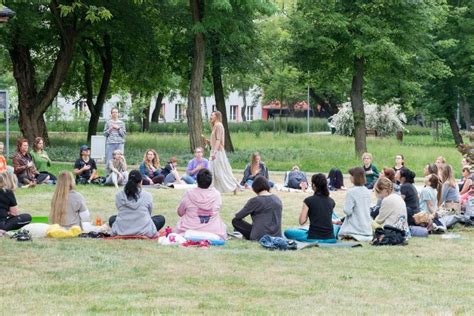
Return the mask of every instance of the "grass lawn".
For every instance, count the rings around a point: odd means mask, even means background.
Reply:
[[[228,314],[232,313],[263,314],[449,314],[471,314],[472,310],[474,229],[459,227],[454,231],[462,235],[462,240],[442,240],[438,234],[425,239],[412,239],[406,247],[373,247],[368,245],[353,249],[323,249],[313,248],[295,252],[266,251],[256,243],[231,239],[226,246],[207,249],[191,249],[160,245],[151,241],[90,240],[75,239],[65,240],[37,239],[32,242],[21,243],[0,237],[0,253],[2,261],[2,294],[0,298],[0,314],[89,314],[98,313],[121,314]],[[114,213],[114,197],[116,190],[111,187],[81,186],[77,189],[85,196],[93,219],[100,215],[104,220]],[[34,215],[47,215],[54,186],[40,186],[33,189],[21,189],[16,192],[20,208]],[[168,225],[173,226],[177,223],[176,208],[183,191],[149,189],[154,198],[154,214],[164,214]],[[283,228],[295,227],[305,193],[276,192],[284,204]],[[253,194],[247,191],[237,195],[223,194],[222,218],[229,225],[233,215]],[[338,214],[344,199],[344,192],[336,192],[331,195],[336,200]]]

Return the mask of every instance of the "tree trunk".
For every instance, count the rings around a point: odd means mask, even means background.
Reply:
[[[148,103],[147,106],[143,108],[142,115],[142,132],[147,132],[149,131],[150,123],[150,106]]]
[[[156,99],[155,106],[153,113],[152,112],[151,122],[158,123],[159,123],[159,116],[161,111],[163,98],[164,98],[164,93],[160,92],[159,93]]]
[[[466,130],[470,131],[471,129],[471,125],[472,123],[470,113],[470,106],[468,102],[467,101],[466,97],[462,96],[460,102],[460,108],[462,116],[463,119],[466,125]]]
[[[222,80],[221,58],[218,46],[218,42],[217,35],[213,35],[211,39],[212,71],[212,78],[213,82],[214,94],[216,105],[216,109],[222,113],[222,123],[224,127],[225,131],[225,150],[228,152],[234,152],[234,150],[228,126],[228,121],[227,117],[224,92]]]
[[[86,101],[91,114],[88,129],[87,142],[90,142],[92,136],[97,134],[98,123],[106,98],[111,78],[113,66],[112,61],[112,52],[110,35],[104,34],[103,38],[104,46],[102,47],[94,42],[93,44],[96,51],[100,56],[103,70],[100,87],[95,104],[93,101],[93,89],[92,66],[86,49],[83,50],[85,59],[84,60],[84,65],[85,73],[84,75],[86,91]]]
[[[202,124],[201,101],[203,78],[205,59],[205,43],[204,34],[201,32],[196,32],[194,36],[194,46],[192,63],[192,67],[190,88],[188,96],[188,107],[186,113],[190,139],[190,148],[193,153],[195,148],[203,146],[202,139]],[[201,23],[204,12],[204,4],[203,0],[190,0],[190,4],[193,23],[195,26]]]
[[[366,131],[365,116],[363,100],[364,61],[361,57],[356,57],[354,61],[354,71],[355,71],[352,82],[351,93],[351,102],[353,113],[354,122],[355,138],[355,152],[357,156],[361,156],[365,152],[367,151],[366,142]]]
[[[459,127],[456,121],[455,115],[452,112],[448,117],[448,121],[452,132],[455,143],[457,145],[463,144],[463,140],[461,135],[459,131]]]
[[[247,121],[246,112],[247,104],[246,95],[246,91],[244,88],[241,93],[243,101],[243,106],[241,110],[241,113],[242,121],[245,122]]]
[[[63,23],[57,3],[53,0],[49,6],[51,11],[60,30],[59,39],[59,49],[54,61],[54,64],[40,90],[37,92],[35,66],[31,58],[30,49],[27,45],[28,41],[21,37],[21,30],[17,29],[13,23],[12,30],[13,36],[9,53],[13,67],[13,74],[17,84],[18,94],[19,126],[23,135],[29,142],[33,142],[35,137],[42,136],[46,144],[49,144],[49,140],[46,126],[43,115],[53,101],[66,78],[68,70],[73,58],[74,49],[76,37],[76,30],[71,27],[66,27]]]

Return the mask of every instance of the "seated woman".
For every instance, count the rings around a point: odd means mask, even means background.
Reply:
[[[222,202],[220,193],[214,188],[210,186],[212,182],[212,173],[207,169],[201,169],[197,174],[197,183],[198,187],[186,191],[177,210],[178,215],[180,218],[175,228],[175,233],[183,234],[188,230],[194,230],[216,234],[224,240],[227,238],[226,227],[219,214],[221,208]]]
[[[106,179],[105,184],[114,185],[117,189],[119,185],[123,185],[127,182],[128,174],[126,161],[123,155],[121,150],[118,149],[113,151],[112,155],[112,159],[108,163],[108,168],[106,168],[109,173]]]
[[[165,178],[162,173],[162,170],[160,166],[160,159],[156,151],[152,149],[148,149],[145,153],[143,161],[139,166],[139,170],[143,178],[143,185],[163,184]]]
[[[112,235],[126,236],[127,235],[135,235],[146,236],[150,238],[155,237],[157,233],[165,224],[165,218],[161,215],[152,216],[153,199],[151,194],[142,190],[142,174],[137,170],[132,170],[123,191],[116,193],[116,206],[118,210],[118,215],[110,217],[109,224],[112,229]]]
[[[347,190],[344,186],[343,177],[341,170],[336,168],[332,168],[329,172],[327,179],[328,179],[328,187],[330,191],[343,190]]]
[[[465,167],[463,167],[462,172],[462,178],[460,182],[458,183],[460,194],[461,195],[465,194],[466,193],[470,190],[470,188],[473,183],[472,177],[471,170],[469,166]]]
[[[349,173],[354,187],[350,188],[347,192],[343,211],[346,215],[338,234],[339,239],[354,239],[358,241],[372,241],[372,229],[371,225],[372,219],[370,216],[371,193],[365,186],[366,181],[364,168],[360,167],[356,167],[349,170]]]
[[[449,212],[453,209],[455,213],[459,213],[461,209],[460,204],[460,196],[457,184],[453,174],[453,170],[451,165],[446,164],[443,170],[443,182],[440,203],[444,210]],[[440,214],[440,216],[447,215],[445,214]]]
[[[405,168],[405,163],[404,156],[400,154],[399,154],[395,156],[395,165],[393,168],[394,172],[397,174],[399,174],[400,171]],[[400,175],[396,176],[399,177],[399,176]]]
[[[90,214],[85,202],[84,198],[79,192],[75,191],[76,184],[72,173],[63,170],[58,176],[56,188],[52,198],[49,218],[50,224],[57,224],[65,228],[70,228],[73,226],[79,226],[83,228],[82,222],[90,222]]]
[[[232,224],[235,230],[239,232],[248,240],[259,240],[262,236],[267,235],[275,237],[281,237],[282,202],[278,197],[270,192],[270,186],[267,179],[262,176],[257,176],[253,182],[252,189],[258,195],[248,200],[243,209],[237,213],[232,221]],[[252,225],[243,219],[250,214],[252,221]]]
[[[366,181],[365,185],[368,189],[372,189],[374,186],[379,176],[379,172],[375,165],[373,164],[372,163],[372,154],[365,152],[362,156],[363,164],[363,168],[365,172]]]
[[[300,169],[298,165],[294,165],[291,170],[287,175],[284,182],[285,182],[284,186],[289,188],[301,190],[306,191],[308,187],[308,182],[305,173],[303,173]]]
[[[20,185],[32,185],[44,183],[48,181],[50,177],[46,174],[39,173],[33,161],[32,156],[28,152],[29,145],[27,139],[22,138],[17,141],[17,151],[13,157],[12,161],[14,169],[14,172],[18,179]]]
[[[165,177],[164,182],[165,184],[174,183],[176,182],[179,183],[181,182],[181,178],[177,170],[177,167],[178,163],[177,158],[173,156],[170,159],[163,170],[162,171],[162,175]]]
[[[261,159],[260,153],[256,152],[251,155],[251,163],[247,164],[245,169],[243,178],[240,184],[246,188],[251,188],[254,180],[257,176],[263,176],[269,181],[270,187],[274,186],[273,182],[269,180],[268,170],[264,163]]]
[[[335,205],[335,203],[333,199],[329,197],[328,183],[325,175],[320,173],[312,176],[312,188],[314,192],[314,195],[305,199],[303,203],[303,207],[299,217],[299,224],[304,225],[309,220],[309,229],[303,228],[289,229],[284,232],[286,238],[306,242],[331,243],[335,243],[336,239],[333,228],[332,216]]]
[[[424,178],[425,187],[421,190],[419,198],[419,208],[420,212],[425,212],[433,216],[436,214],[438,207],[438,194],[437,190],[439,185],[439,180],[436,174],[431,174]]]
[[[19,229],[31,222],[31,215],[27,214],[20,214],[17,205],[16,199],[14,193],[14,180],[11,178],[16,176],[7,173],[0,173],[0,230],[6,231],[15,230]]]
[[[405,232],[406,236],[409,236],[409,230],[407,218],[407,211],[405,203],[400,195],[393,193],[393,184],[390,180],[383,178],[378,180],[374,189],[378,198],[382,198],[382,202],[379,215],[374,219],[376,226],[382,226],[389,225],[399,229]]]
[[[405,168],[400,171],[400,194],[402,198],[405,202],[407,213],[407,220],[409,225],[415,225],[415,222],[413,218],[413,215],[419,212],[419,199],[418,192],[415,186],[414,187],[414,182],[416,174],[412,171],[406,168]]]
[[[37,169],[41,174],[45,174],[49,176],[49,180],[55,183],[56,181],[56,176],[49,172],[47,168],[51,166],[51,161],[47,153],[44,149],[44,141],[42,137],[36,137],[33,145],[33,149],[30,153],[34,163]]]
[[[390,180],[394,185],[394,192],[398,194],[400,193],[400,186],[397,182],[397,178],[399,179],[400,170],[396,172],[394,169],[390,168],[383,168],[383,170],[381,174],[380,172],[380,177],[384,177]],[[406,168],[404,167],[399,170]],[[398,174],[398,178],[397,176]]]
[[[97,170],[97,166],[95,160],[90,157],[90,149],[88,145],[82,145],[80,148],[80,158],[75,161],[74,170],[73,170],[76,177],[76,183],[81,184],[99,183],[97,181],[99,178]]]
[[[4,155],[4,143],[2,142],[0,142],[0,173],[7,172],[14,174],[14,168],[10,166],[7,165],[7,163],[6,159]]]

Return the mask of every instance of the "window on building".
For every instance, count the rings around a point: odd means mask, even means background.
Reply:
[[[183,120],[184,118],[184,105],[182,104],[175,104],[175,119],[176,121]]]
[[[237,121],[238,106],[236,105],[231,105],[230,108],[230,116],[229,120],[232,121]]]
[[[250,121],[254,120],[254,111],[255,107],[253,106],[247,106],[246,111],[246,120]]]

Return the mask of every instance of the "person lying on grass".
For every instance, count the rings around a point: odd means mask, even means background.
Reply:
[[[331,243],[336,243],[333,226],[332,217],[335,205],[335,201],[331,198],[329,196],[328,184],[325,175],[320,173],[312,176],[311,182],[314,195],[305,199],[303,203],[303,207],[299,217],[299,225],[305,225],[309,218],[309,229],[303,228],[287,229],[284,233],[287,238],[299,241],[306,242]]]
[[[232,223],[234,229],[242,234],[247,240],[259,240],[262,236],[267,235],[275,237],[281,237],[282,202],[278,197],[270,192],[270,185],[267,179],[262,176],[258,176],[253,180],[252,189],[258,196],[249,199],[243,209],[236,213]],[[250,214],[252,221],[252,225],[243,219]]]
[[[15,230],[19,229],[26,225],[30,223],[32,218],[30,214],[20,214],[17,205],[16,198],[14,194],[15,184],[15,180],[10,178],[17,176],[7,173],[0,173],[0,230],[6,231]]]
[[[194,230],[216,234],[225,240],[227,236],[225,223],[222,220],[219,213],[221,208],[222,202],[220,193],[214,188],[210,186],[212,182],[212,173],[207,169],[201,169],[197,174],[197,181],[198,187],[186,191],[180,203],[177,212],[180,217],[175,228],[175,233],[183,234],[188,230]]]
[[[55,191],[52,198],[49,218],[50,224],[57,224],[65,228],[70,228],[73,226],[79,226],[83,228],[82,222],[90,222],[90,213],[86,205],[84,197],[79,192],[75,191],[76,184],[72,173],[67,171],[62,171],[58,176]]]
[[[165,224],[165,218],[161,215],[152,216],[153,199],[151,194],[142,190],[142,176],[139,170],[132,170],[123,191],[117,192],[115,200],[118,214],[110,217],[109,224],[112,229],[112,235],[126,236],[133,235],[146,236],[150,238],[154,237],[157,233]]]

